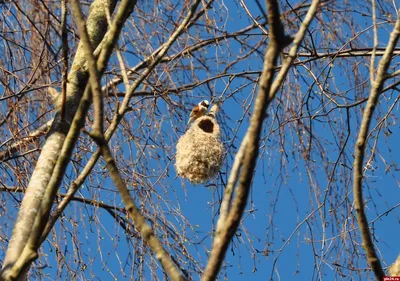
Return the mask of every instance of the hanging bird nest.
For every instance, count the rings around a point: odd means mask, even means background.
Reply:
[[[223,146],[220,140],[220,131],[219,126],[214,116],[217,108],[211,110],[210,114],[201,117],[194,121],[191,126],[183,136],[178,140],[176,158],[176,169],[179,176],[186,178],[191,182],[196,184],[204,182],[215,176],[220,169],[222,162]]]

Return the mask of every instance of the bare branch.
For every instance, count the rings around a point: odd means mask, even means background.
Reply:
[[[85,62],[84,53],[77,51],[71,72],[68,78],[70,85],[68,88],[65,120],[62,122],[59,114],[57,114],[48,135],[46,142],[43,147],[42,152],[39,158],[29,184],[16,221],[3,265],[2,275],[3,279],[19,257],[32,231],[33,225],[40,208],[41,200],[51,177],[54,167],[59,155],[69,127],[77,109],[83,91],[86,85],[87,77],[87,73],[83,69]],[[102,21],[101,13],[104,12],[103,0],[99,0],[92,3],[92,11],[88,18],[88,24],[92,37],[92,42],[93,46],[97,46],[101,40],[106,31],[106,20]],[[112,10],[116,1],[110,7]]]
[[[52,204],[63,175],[65,173],[66,167],[80,131],[84,124],[86,115],[90,104],[90,87],[86,87],[85,96],[82,101],[71,128],[66,139],[66,144],[62,149],[61,154],[58,159],[54,172],[49,162],[42,176],[50,180],[41,203],[36,197],[36,205],[41,204],[39,215],[33,218],[35,221],[33,227],[34,230],[30,229],[25,235],[30,236],[29,240],[25,238],[24,244],[22,241],[14,247],[18,247],[21,252],[23,248],[23,253],[13,257],[16,261],[10,273],[11,278],[19,278],[25,273],[25,269],[29,267],[30,263],[37,257],[37,250],[40,245],[40,238],[51,209]],[[108,44],[104,53],[100,65],[100,69],[104,71],[108,58],[114,45]],[[134,7],[128,9],[121,4],[116,18],[127,19],[126,13],[130,13]],[[7,278],[11,266],[5,263],[2,273],[2,278]],[[103,16],[106,23],[104,8],[101,0],[100,12],[96,10],[96,21],[99,21],[99,16],[103,11]],[[114,36],[118,37],[119,33],[115,32],[107,39],[113,42],[117,42]],[[93,26],[90,15],[86,23],[90,29]],[[49,143],[52,154],[53,153],[52,157],[57,157],[59,153],[55,152]],[[53,145],[57,144],[57,147],[60,148],[62,144],[59,139]],[[26,220],[26,215],[20,213],[21,220]],[[28,187],[24,198],[27,198],[30,188]],[[102,27],[100,21],[93,25]],[[123,25],[123,21],[116,21],[118,25]],[[10,241],[8,252],[13,247]],[[35,215],[38,213],[30,211],[30,215]],[[130,4],[135,5],[130,1],[124,1]],[[116,29],[121,30],[122,26]],[[49,168],[53,174],[49,173]],[[27,246],[24,248],[25,242]],[[106,32],[103,29],[103,34]],[[25,229],[28,226],[24,225]],[[93,7],[92,12],[95,10]],[[42,181],[43,179],[37,179]]]
[[[60,117],[61,121],[65,121],[65,115],[66,99],[67,93],[68,71],[68,55],[69,49],[68,45],[67,22],[67,1],[69,0],[62,0],[61,3],[61,12],[62,16],[61,21],[62,51],[63,56],[62,61],[63,59],[62,79],[62,85],[60,109]]]
[[[370,74],[370,79],[372,83],[375,79],[374,77],[375,75],[374,70],[375,72],[375,59],[376,53],[378,46],[378,33],[377,29],[376,12],[376,5],[375,0],[371,0],[372,12],[372,19],[374,39],[373,47],[371,56],[370,69],[369,68]]]
[[[113,181],[119,192],[130,216],[133,221],[136,228],[141,234],[143,238],[152,250],[155,255],[162,265],[165,270],[172,280],[177,281],[185,281],[186,279],[165,250],[152,229],[146,222],[144,217],[140,213],[130,194],[128,189],[121,176],[107,143],[101,140],[98,142],[101,153],[104,159],[107,164],[107,168]]]
[[[1,146],[6,146],[6,149],[2,150],[0,153],[0,162],[4,161],[8,158],[13,156],[12,155],[16,152],[23,146],[25,146],[30,142],[46,134],[46,133],[50,127],[53,121],[54,120],[51,120],[42,125],[34,131],[28,134],[28,136],[24,137],[17,141],[10,144],[5,143]]]
[[[396,277],[400,276],[400,256],[398,256],[396,260],[389,268],[389,275],[392,276],[398,276]]]
[[[363,169],[363,163],[365,155],[365,151],[369,129],[371,122],[372,115],[378,102],[379,95],[381,94],[386,77],[387,70],[391,62],[393,51],[398,41],[400,34],[400,19],[397,19],[395,26],[390,35],[390,38],[384,55],[379,63],[375,80],[371,82],[371,91],[365,108],[356,144],[353,174],[354,181],[353,188],[355,209],[362,239],[362,244],[367,256],[367,261],[374,273],[377,281],[383,280],[384,273],[379,259],[374,248],[374,245],[368,225],[368,221],[365,212],[362,189]]]
[[[226,251],[231,240],[239,225],[246,204],[254,173],[255,164],[258,154],[260,137],[262,126],[265,116],[265,110],[269,106],[275,95],[272,89],[276,63],[280,53],[287,44],[289,39],[285,34],[282,22],[281,23],[279,8],[277,1],[272,0],[267,1],[268,15],[268,21],[270,28],[270,41],[264,59],[264,68],[260,80],[258,93],[249,128],[243,140],[240,148],[235,160],[221,206],[221,215],[217,224],[217,229],[208,263],[201,280],[204,281],[215,280],[219,271],[225,256]],[[296,36],[296,40],[291,51],[295,52],[292,57],[296,54],[298,46],[303,38],[308,25],[315,14],[318,1],[314,1],[314,8],[307,16],[304,24]],[[230,208],[230,202],[235,184],[237,187],[236,196]],[[281,70],[280,75],[281,81],[286,75],[288,70]],[[287,64],[287,68],[289,68],[293,60],[288,60]],[[282,83],[278,80],[277,84]]]
[[[318,8],[319,0],[314,0],[311,5],[307,14],[301,25],[301,26],[294,39],[293,44],[287,56],[282,64],[281,69],[274,82],[273,83],[271,93],[271,99],[275,96],[282,84],[287,74],[289,69],[293,63],[297,55],[298,50],[307,30],[307,29],[310,24],[316,13]]]
[[[87,63],[90,76],[89,78],[92,94],[94,109],[94,117],[93,134],[99,137],[103,137],[103,98],[101,90],[100,79],[100,75],[98,72],[95,58],[93,54],[93,48],[90,42],[90,39],[86,27],[85,21],[82,14],[79,4],[78,0],[72,0],[72,10],[80,33],[83,49],[86,55]]]

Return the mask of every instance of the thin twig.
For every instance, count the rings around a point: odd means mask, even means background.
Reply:
[[[115,48],[115,50],[120,67],[120,68],[122,79],[124,83],[125,89],[128,89],[129,87],[129,82],[128,73],[120,50],[117,41]],[[106,10],[106,14],[108,23],[110,26],[112,25],[111,16],[107,8]],[[108,4],[107,2],[106,5]]]
[[[41,136],[45,135],[46,133],[49,129],[53,121],[53,119],[51,119],[26,136],[16,141],[9,145],[6,142],[1,145],[6,147],[4,150],[0,151],[0,162],[4,161],[9,158],[23,146],[27,145],[28,143],[33,141]]]
[[[123,180],[117,167],[114,159],[106,141],[104,139],[97,141],[102,155],[107,165],[107,168],[112,179],[119,192],[129,214],[134,223],[135,228],[139,231],[144,240],[148,245],[162,265],[164,269],[173,281],[183,281],[187,280],[164,248],[152,229],[146,222],[145,218],[140,212],[133,200],[126,185]]]
[[[281,67],[281,69],[273,83],[271,91],[272,99],[276,94],[283,82],[287,74],[289,69],[297,56],[298,49],[304,37],[308,27],[314,17],[316,13],[318,8],[319,0],[313,0],[313,1],[303,21],[299,30],[294,38],[292,47],[291,47],[289,52]]]
[[[373,47],[371,56],[370,67],[369,72],[370,70],[370,77],[371,83],[375,80],[374,76],[375,66],[375,56],[378,45],[378,33],[377,29],[376,12],[376,4],[375,0],[371,0],[372,10],[373,31],[374,39]]]
[[[61,94],[60,111],[60,117],[61,121],[65,121],[65,113],[66,99],[67,91],[68,69],[68,51],[69,49],[68,44],[67,21],[67,1],[69,0],[62,0],[61,3],[61,12],[62,16],[61,21],[61,26],[62,48],[62,57],[63,55],[62,61],[63,65],[62,66],[62,90]]]

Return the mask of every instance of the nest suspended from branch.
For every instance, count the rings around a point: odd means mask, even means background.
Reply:
[[[176,149],[177,149],[176,158],[176,169],[179,176],[186,178],[191,182],[196,184],[204,182],[215,176],[220,169],[222,162],[223,146],[220,140],[220,128],[214,116],[218,108],[217,107],[213,107],[208,115],[200,117],[192,123],[190,128],[186,132],[178,141]]]

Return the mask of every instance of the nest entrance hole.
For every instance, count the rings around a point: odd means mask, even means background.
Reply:
[[[204,120],[200,120],[200,122],[198,124],[199,128],[205,132],[208,133],[213,133],[214,129],[214,123],[209,119],[202,119]]]

